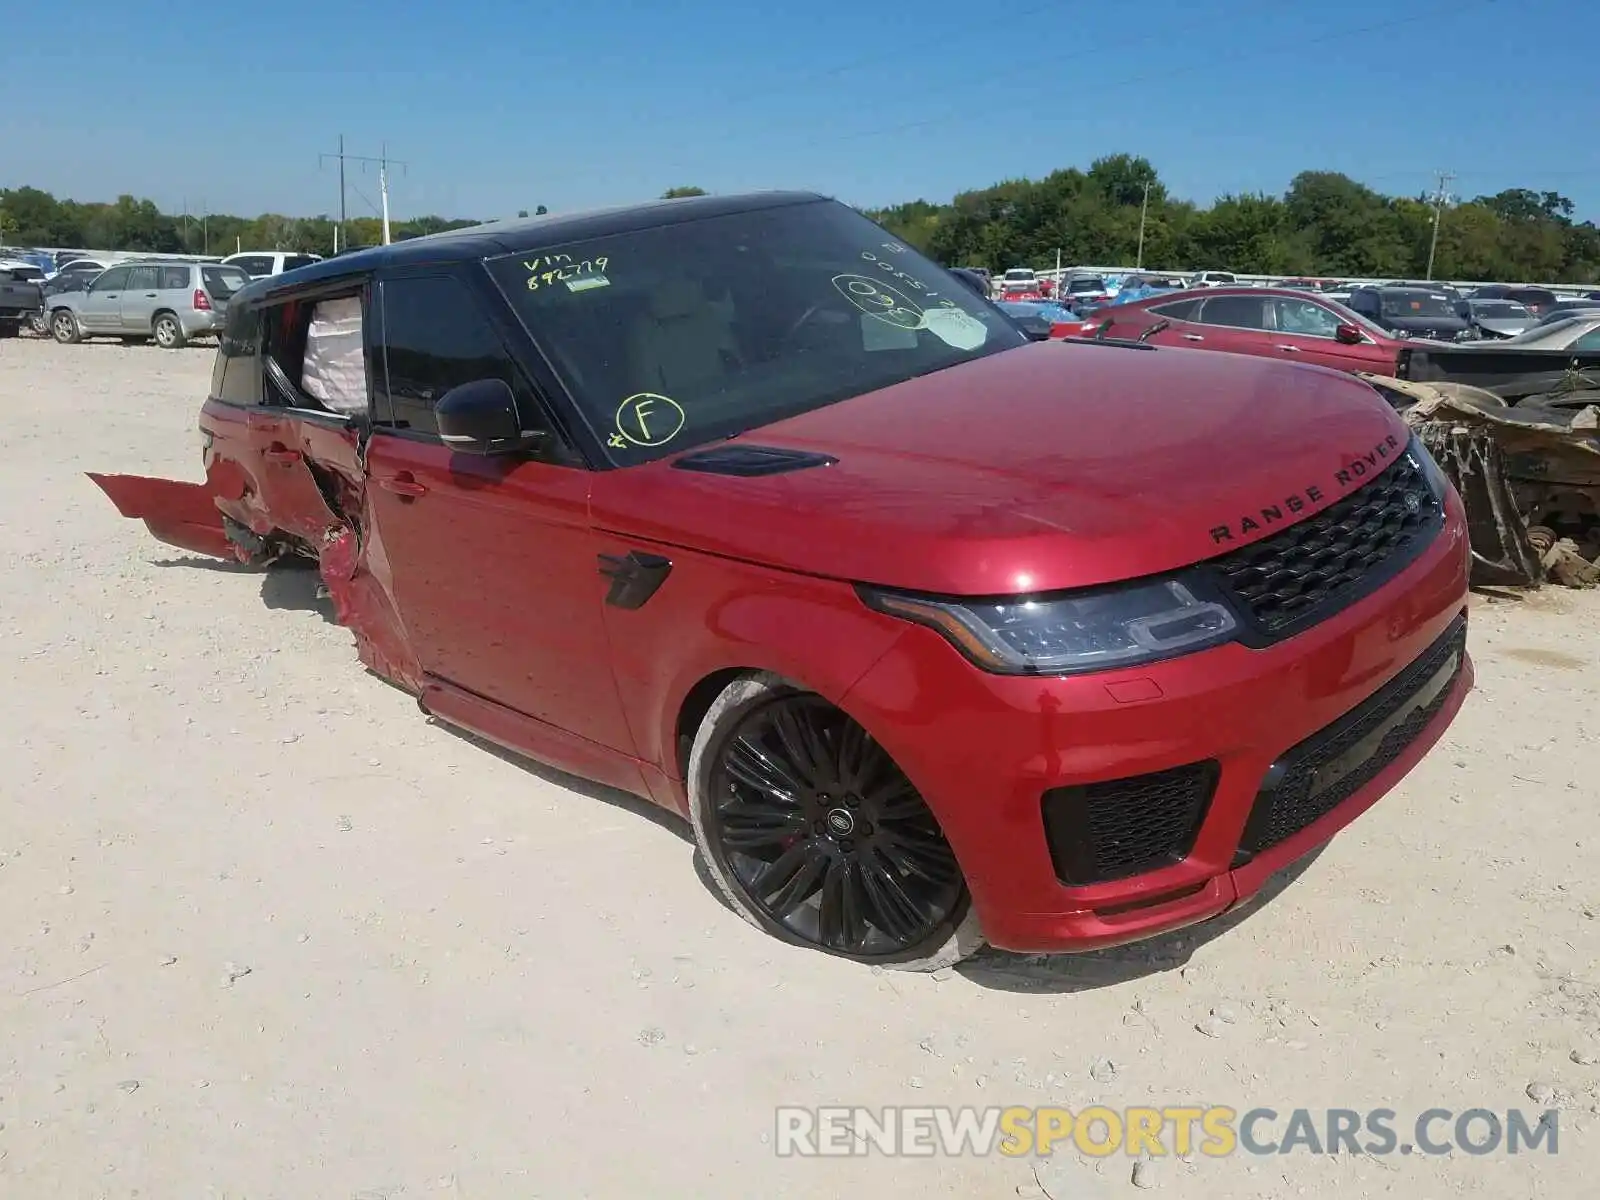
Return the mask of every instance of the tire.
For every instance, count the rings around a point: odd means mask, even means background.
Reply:
[[[731,682],[711,705],[694,738],[687,768],[690,813],[695,839],[713,883],[741,917],[783,941],[875,966],[910,971],[930,971],[954,965],[983,946],[981,927],[958,862],[934,815],[898,766],[858,723],[819,696],[770,673],[755,673]]]
[[[49,326],[47,318],[44,312],[40,310],[29,315],[29,327],[33,333],[39,336],[49,336]]]
[[[173,313],[164,311],[156,314],[152,327],[152,333],[157,345],[164,349],[179,349],[185,346],[188,340],[181,324]]]
[[[62,344],[75,344],[82,341],[83,335],[76,319],[71,310],[63,308],[52,313],[50,320],[50,331],[55,340]]]

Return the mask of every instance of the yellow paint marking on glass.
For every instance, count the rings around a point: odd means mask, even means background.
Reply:
[[[605,286],[608,282],[603,275],[609,264],[609,259],[604,255],[574,263],[570,255],[561,254],[524,260],[522,265],[530,272],[527,284],[528,290],[537,291],[558,281],[568,282],[570,291],[583,290],[572,286],[572,282],[590,278],[598,281],[586,286]]]
[[[629,446],[654,447],[664,445],[678,435],[686,424],[686,414],[682,406],[670,398],[659,394],[645,392],[627,397],[619,406],[615,417],[616,431],[608,439],[608,446],[622,450]]]

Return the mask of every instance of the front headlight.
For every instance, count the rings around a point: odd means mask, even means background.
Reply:
[[[858,590],[870,608],[935,628],[980,668],[1003,674],[1065,674],[1129,666],[1191,652],[1229,639],[1238,627],[1234,615],[1224,604],[1203,594],[1199,583],[1170,579],[1050,596],[968,600],[943,599],[863,587]]]

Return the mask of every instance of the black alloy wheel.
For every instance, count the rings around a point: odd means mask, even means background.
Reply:
[[[763,698],[740,716],[715,753],[709,776],[709,847],[750,905],[786,938],[862,961],[901,959],[948,939],[964,917],[970,899],[956,857],[926,802],[881,746],[853,719],[814,693],[779,692]]]

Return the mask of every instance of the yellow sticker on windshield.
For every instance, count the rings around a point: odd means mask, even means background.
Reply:
[[[608,438],[607,445],[615,449],[624,449],[629,446],[654,447],[664,445],[678,435],[686,424],[686,412],[677,402],[666,396],[646,392],[629,396],[619,406],[615,419],[615,432]]]

